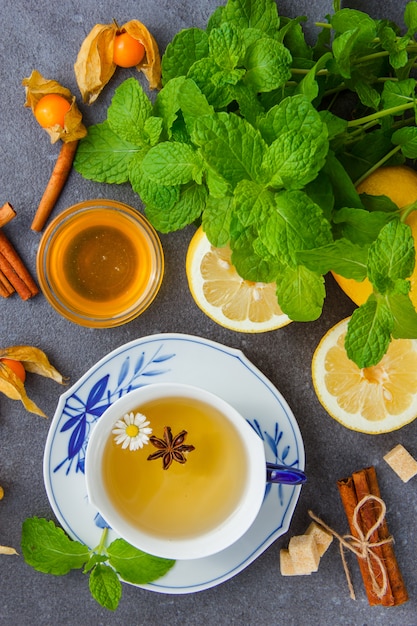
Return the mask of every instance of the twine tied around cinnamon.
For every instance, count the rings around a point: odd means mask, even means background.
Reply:
[[[339,548],[351,598],[356,599],[350,574],[345,557],[344,547],[354,553],[357,557],[365,560],[368,568],[370,577],[372,584],[372,590],[379,599],[385,595],[388,585],[388,577],[386,568],[383,560],[377,555],[373,549],[388,543],[393,543],[393,537],[389,537],[378,541],[371,541],[372,534],[380,527],[384,520],[386,512],[386,505],[382,499],[371,494],[362,498],[355,507],[353,515],[353,526],[358,536],[350,535],[341,536],[326,524],[311,511],[308,512],[311,518],[323,528],[332,534],[339,542]],[[380,511],[373,526],[364,534],[359,521],[361,508],[371,500],[380,507]],[[376,564],[382,579],[380,584],[378,581],[378,577],[372,564]]]

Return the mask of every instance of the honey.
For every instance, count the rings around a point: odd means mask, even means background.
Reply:
[[[235,427],[217,410],[201,401],[178,397],[165,397],[140,405],[133,411],[145,414],[156,437],[163,438],[164,426],[169,426],[174,437],[183,430],[187,431],[185,443],[194,446],[194,450],[185,453],[187,461],[183,464],[175,461],[164,471],[161,459],[148,460],[148,456],[155,452],[156,448],[150,443],[135,451],[131,451],[116,444],[112,434],[106,443],[103,458],[103,482],[108,495],[117,511],[132,525],[149,534],[172,539],[184,539],[202,534],[216,527],[232,513],[240,499],[247,479],[247,457],[242,440]]]
[[[141,312],[150,303],[158,290],[162,277],[163,258],[159,240],[151,227],[139,213],[128,207],[107,201],[97,201],[97,203],[86,203],[86,208],[68,212],[59,217],[58,225],[51,224],[49,231],[45,233],[47,243],[41,242],[38,259],[38,271],[41,288],[54,306],[67,317],[82,324],[94,326],[116,325],[134,316],[136,308]],[[112,320],[108,324],[103,320]]]

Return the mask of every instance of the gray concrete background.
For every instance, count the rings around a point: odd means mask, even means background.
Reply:
[[[268,376],[286,398],[298,421],[304,439],[309,483],[304,487],[289,531],[241,574],[211,590],[183,596],[160,595],[124,584],[122,601],[114,614],[100,607],[90,596],[87,577],[77,571],[60,578],[37,573],[24,563],[23,556],[0,556],[0,623],[4,626],[70,626],[126,624],[172,625],[225,624],[322,625],[417,625],[416,523],[417,507],[415,480],[404,486],[381,457],[397,443],[402,443],[417,457],[417,422],[388,435],[368,436],[346,430],[327,415],[315,397],[310,374],[311,356],[325,331],[352,311],[352,305],[330,278],[323,316],[315,323],[294,323],[274,333],[250,336],[233,333],[214,324],[194,304],[188,290],[185,273],[185,253],[194,228],[189,229],[162,237],[166,260],[166,275],[158,298],[143,316],[121,328],[100,331],[81,328],[57,316],[41,295],[26,303],[15,296],[0,303],[0,346],[31,344],[42,348],[61,372],[75,382],[89,367],[113,349],[137,337],[160,332],[183,332],[202,336],[239,349]],[[161,52],[179,29],[204,25],[218,3],[213,0],[143,0],[139,3],[132,0],[66,0],[58,4],[45,0],[17,0],[2,3],[0,49],[0,202],[11,201],[19,215],[6,231],[33,272],[39,236],[30,230],[31,221],[58,152],[24,106],[24,91],[20,81],[35,68],[47,77],[54,78],[78,94],[72,67],[81,42],[95,23],[109,23],[114,17],[121,24],[135,17],[145,23],[157,39]],[[287,545],[291,535],[303,533],[309,522],[307,511],[311,508],[339,532],[348,531],[336,487],[336,480],[370,464],[375,464],[388,509],[388,525],[396,540],[395,549],[411,598],[407,604],[392,609],[368,606],[356,561],[348,556],[358,600],[350,600],[338,550],[334,544],[325,556],[317,573],[308,577],[282,578],[279,569],[279,549]],[[0,544],[19,547],[22,521],[33,515],[54,519],[43,485],[42,456],[50,422],[25,412],[21,405],[2,396],[0,400],[0,482],[6,493],[0,504]],[[140,202],[128,185],[108,186],[88,182],[73,171],[53,214],[78,201],[99,196],[118,199],[140,209]],[[278,3],[280,13],[287,16],[308,15],[307,31],[314,37],[314,22],[332,11],[332,1],[283,0]],[[61,390],[57,384],[30,375],[27,386],[30,395],[52,418]],[[103,119],[115,87],[133,72],[121,71],[91,108],[82,107],[86,125]],[[372,16],[397,18],[403,12],[405,1],[359,2],[351,0],[348,6],[366,9]]]

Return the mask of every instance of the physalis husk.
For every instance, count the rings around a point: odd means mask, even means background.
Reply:
[[[78,108],[75,96],[73,96],[70,90],[64,87],[54,80],[45,79],[37,70],[33,70],[29,77],[23,79],[22,83],[26,91],[26,97],[25,106],[31,108],[33,113],[37,104],[42,97],[49,94],[58,94],[65,98],[70,104],[70,108],[65,117],[65,128],[58,124],[45,128],[51,139],[51,144],[61,139],[64,143],[80,139],[86,135],[87,131],[82,122],[82,115]]]
[[[0,348],[0,359],[11,359],[21,362],[24,368],[28,372],[35,373],[52,379],[60,384],[64,384],[67,382],[60,373],[51,365],[45,353],[41,350],[35,347],[29,346],[14,346],[6,348]],[[19,377],[15,374],[13,370],[0,360],[0,391],[11,399],[17,400],[21,400],[27,411],[46,417],[44,413],[27,395],[24,384]]]
[[[81,45],[74,67],[77,82],[84,102],[91,104],[96,100],[102,90],[112,77],[117,67],[113,60],[114,38],[125,31],[132,37],[142,43],[145,49],[145,55],[142,61],[135,68],[144,73],[151,89],[161,89],[161,64],[158,46],[153,36],[139,20],[132,20],[119,27],[115,22],[111,24],[96,24]]]
[[[0,545],[0,556],[1,554],[8,555],[18,555],[17,551],[13,548],[8,546],[4,546]],[[0,484],[0,500],[3,499],[4,493],[3,487]]]

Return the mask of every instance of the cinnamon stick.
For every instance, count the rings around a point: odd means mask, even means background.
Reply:
[[[10,282],[2,271],[0,271],[0,295],[3,297],[7,297],[11,295],[15,290],[11,283]]]
[[[62,146],[51,175],[32,222],[31,229],[38,232],[42,230],[56,203],[70,173],[78,144],[78,140],[73,140],[62,144]]]
[[[0,230],[0,269],[12,285],[23,300],[27,300],[37,294],[39,290],[35,282],[15,249],[2,230]]]
[[[383,545],[377,545],[370,547],[380,559],[386,570],[387,578],[387,584],[384,593],[380,598],[375,591],[373,576],[378,580],[382,574],[373,563],[368,562],[358,554],[358,562],[369,604],[376,605],[391,606],[401,604],[409,598],[393,551],[392,542],[388,541],[390,537],[385,518],[380,526],[372,534],[369,540],[371,544],[387,540]],[[352,476],[339,480],[337,484],[352,536],[359,539],[359,534],[354,522],[354,510],[359,503],[370,495],[380,498],[380,492],[377,480],[375,469],[371,467],[355,472]],[[376,523],[378,515],[372,502],[365,502],[360,509],[359,515],[362,531],[365,536]]]
[[[409,598],[408,594],[394,551],[392,542],[381,545],[382,548],[384,561],[386,565],[388,573],[393,572],[389,579],[391,589],[394,599],[394,605],[398,605],[406,602]],[[370,492],[378,497],[381,497],[376,472],[374,467],[369,467],[367,474],[367,478],[370,489]],[[382,540],[387,539],[390,535],[386,519],[384,519],[379,529],[379,536]]]
[[[7,202],[1,207],[0,208],[0,228],[4,226],[12,220],[16,215],[16,213],[12,206],[9,202]]]

